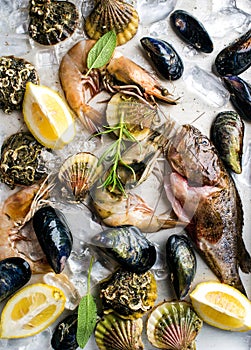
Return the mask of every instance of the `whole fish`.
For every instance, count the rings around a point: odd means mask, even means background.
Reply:
[[[245,247],[242,237],[243,216],[243,212],[240,198],[234,183],[221,161],[215,148],[208,138],[201,133],[198,129],[190,125],[184,125],[170,141],[167,148],[166,156],[171,166],[172,170],[166,186],[167,195],[179,220],[187,221],[186,231],[211,269],[220,280],[222,282],[231,285],[245,293],[244,288],[239,275],[239,266],[244,273],[251,273],[251,258]]]

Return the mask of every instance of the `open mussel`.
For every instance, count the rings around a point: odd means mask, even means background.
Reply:
[[[74,197],[77,202],[83,200],[90,189],[99,177],[103,170],[103,166],[98,164],[99,160],[96,156],[88,152],[81,152],[71,156],[66,159],[59,170],[58,177],[60,181],[70,192]]]
[[[95,330],[95,339],[99,349],[102,350],[143,350],[144,348],[143,343],[141,337],[143,327],[143,323],[141,318],[136,319],[132,320],[126,320],[119,317],[118,315],[112,313],[103,316],[97,324]]]
[[[157,297],[157,285],[153,274],[149,271],[142,274],[138,274],[134,272],[127,271],[121,268],[110,275],[100,283],[100,295],[105,315],[114,312],[124,319],[135,319],[141,317],[152,308]]]
[[[11,257],[0,261],[0,302],[13,294],[22,287],[30,280],[31,276],[31,271],[30,266],[28,262],[22,258],[18,257]]]
[[[55,273],[61,273],[65,266],[65,264],[71,253],[73,241],[72,235],[64,216],[60,211],[50,206],[46,206],[37,210],[33,218],[33,227],[41,247],[44,252],[49,263]]]
[[[98,247],[103,250],[106,254],[110,256],[124,268],[130,271],[138,273],[143,273],[149,270],[154,264],[156,260],[156,248],[145,236],[137,227],[131,226],[121,226],[113,228],[109,228],[99,233],[93,237],[92,242]]]
[[[182,299],[186,297],[188,293],[195,275],[197,266],[196,257],[193,250],[189,240],[186,236],[173,234],[168,239],[166,245],[166,260],[170,271],[172,283],[176,294],[178,299]]]
[[[227,167],[239,175],[242,171],[242,165],[241,163],[243,151],[244,123],[238,114],[234,111],[223,111],[218,114],[212,124],[211,129],[211,139],[219,153],[221,158]]]
[[[230,75],[239,75],[250,67],[251,63],[251,29],[248,31],[222,50],[218,54],[215,60],[215,67],[219,75],[223,76]]]
[[[108,32],[112,30],[116,31],[117,39],[117,45],[121,45],[124,44],[132,38],[136,34],[138,27],[139,22],[139,18],[138,14],[136,10],[132,5],[125,1],[119,0],[96,0],[94,9],[92,10],[90,14],[86,17],[84,25],[85,31],[89,38],[97,40],[103,35]]]
[[[197,50],[206,53],[211,53],[213,50],[213,43],[208,33],[202,23],[186,11],[182,10],[176,10],[171,14],[170,19],[172,25],[174,30],[178,36]]]
[[[147,337],[151,344],[157,348],[171,350],[189,350],[187,349],[196,350],[195,339],[202,327],[203,322],[197,315],[190,304],[184,301],[165,301],[153,308],[150,313],[147,320]]]
[[[74,350],[78,348],[78,345],[76,337],[77,329],[78,314],[74,313],[67,316],[57,325],[53,333],[51,341],[51,345],[54,350]]]
[[[184,69],[183,63],[180,57],[176,51],[172,46],[172,45],[167,42],[163,40],[149,37],[143,37],[140,41],[142,46],[151,60],[155,68],[160,75],[165,78],[169,80],[176,80],[180,78],[183,73]]]
[[[224,76],[223,80],[227,88],[230,93],[230,99],[233,105],[237,111],[238,113],[242,118],[250,121],[251,119],[251,85],[249,84],[241,78],[237,76]]]

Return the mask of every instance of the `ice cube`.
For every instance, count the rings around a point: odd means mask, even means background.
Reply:
[[[164,19],[172,12],[176,5],[177,1],[178,0],[141,0],[143,1],[138,1],[137,10],[139,14],[140,20],[140,22],[144,25],[148,25],[159,21]]]

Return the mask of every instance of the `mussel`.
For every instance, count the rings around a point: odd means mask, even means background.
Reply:
[[[182,10],[176,10],[171,14],[170,19],[172,25],[174,30],[178,36],[197,50],[206,53],[211,53],[213,50],[213,43],[208,33],[202,23],[186,11]]]
[[[166,301],[157,305],[151,310],[147,320],[147,335],[148,339],[152,345],[160,349],[177,350],[189,350],[187,349],[196,350],[195,339],[202,327],[203,322],[194,311],[190,303],[183,301]]]
[[[183,63],[180,57],[176,51],[172,46],[172,45],[167,42],[163,40],[149,37],[143,37],[140,41],[142,46],[151,60],[155,68],[159,73],[163,77],[169,80],[177,80],[182,76],[184,69]]]
[[[230,93],[230,100],[240,116],[244,119],[245,119],[249,121],[251,120],[251,85],[239,77],[237,76],[224,76],[223,80],[227,88]]]
[[[122,318],[129,319],[135,319],[141,317],[152,308],[157,297],[157,285],[153,274],[149,271],[142,274],[138,274],[120,268],[100,282],[100,295],[105,315],[114,312]]]
[[[193,250],[189,240],[186,236],[173,234],[168,239],[166,245],[166,260],[171,274],[171,278],[172,282],[176,295],[178,299],[182,299],[186,297],[188,293],[195,275],[197,266],[196,257]]]
[[[0,302],[13,294],[22,287],[30,280],[31,276],[31,271],[30,266],[28,262],[22,258],[18,257],[11,257],[0,261]]]
[[[154,264],[156,260],[156,248],[145,236],[137,227],[133,226],[120,226],[113,228],[109,228],[99,233],[93,237],[92,242],[98,247],[120,264],[125,269],[138,273],[143,273],[149,270]]]
[[[211,139],[217,149],[219,153],[221,158],[227,167],[239,175],[242,171],[242,163],[241,165],[243,150],[244,124],[242,120],[238,114],[234,111],[223,111],[218,114],[213,122],[211,126]]]
[[[141,336],[143,327],[143,322],[141,318],[133,320],[126,320],[119,317],[118,315],[112,313],[103,316],[97,324],[95,330],[95,339],[99,349],[102,350],[143,350],[144,348]]]
[[[117,45],[121,45],[124,44],[132,38],[136,34],[138,27],[139,22],[139,18],[138,14],[136,10],[132,5],[125,1],[121,0],[96,0],[94,8],[91,12],[85,19],[84,28],[86,33],[89,38],[96,40],[98,39],[107,32],[114,30],[117,36]]]
[[[251,63],[251,29],[248,31],[218,53],[215,60],[215,67],[219,75],[223,76],[230,75],[239,75],[250,67]]]
[[[78,345],[76,337],[77,329],[78,314],[74,313],[67,316],[57,325],[53,333],[51,340],[51,345],[54,350],[74,350],[78,348]]]
[[[72,235],[64,216],[60,211],[50,206],[46,206],[37,210],[33,218],[33,227],[41,247],[44,252],[49,263],[55,273],[61,273],[65,266],[65,264],[71,253],[73,241]]]

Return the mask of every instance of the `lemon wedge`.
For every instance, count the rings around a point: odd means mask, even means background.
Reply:
[[[43,145],[48,148],[55,149],[59,149],[73,140],[75,133],[75,126],[74,119],[67,105],[57,92],[43,85],[38,85],[28,82],[26,85],[23,104],[23,110],[24,120],[28,128],[35,138]]]
[[[22,338],[34,335],[42,331],[55,321],[63,311],[66,300],[64,293],[59,288],[41,283],[35,283],[23,288],[11,297],[6,304],[3,309],[1,317],[0,332],[0,338]]]
[[[225,330],[244,332],[251,329],[251,303],[246,296],[234,287],[218,282],[202,282],[204,283],[199,283],[190,295],[191,301],[194,308],[198,315],[207,323],[212,326]]]

